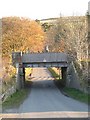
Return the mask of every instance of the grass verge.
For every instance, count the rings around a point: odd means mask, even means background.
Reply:
[[[30,89],[28,88],[24,88],[26,89],[22,89],[18,91],[17,91],[12,95],[7,98],[6,101],[3,102],[2,106],[6,108],[7,107],[17,106],[21,104],[28,95],[30,91]]]
[[[75,99],[85,103],[90,104],[90,95],[82,92],[83,91],[78,90],[74,88],[69,88],[65,87],[64,89],[63,87],[63,91],[69,96]]]
[[[62,78],[61,80],[60,77],[52,68],[48,68],[48,69],[53,77],[55,78],[55,81],[54,82],[59,89],[62,89],[64,87],[63,82]]]
[[[53,77],[57,80],[59,80],[59,76],[52,68],[48,68],[48,69]]]
[[[25,86],[25,88],[17,91],[12,95],[10,96],[3,102],[2,107],[5,108],[14,106],[17,107],[18,106],[27,98],[29,93],[30,93],[32,82],[30,81],[26,81]]]
[[[60,80],[59,81],[58,76],[52,68],[48,68],[48,69],[51,73],[54,78],[55,78],[55,82],[56,86],[60,89],[61,92],[68,96],[77,100],[85,103],[90,104],[90,94],[88,94],[81,92],[81,91],[74,88],[68,88],[63,86],[62,81],[63,80]]]

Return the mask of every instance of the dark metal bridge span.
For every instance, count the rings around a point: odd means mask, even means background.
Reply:
[[[64,53],[35,53],[31,54],[23,54],[22,57],[22,62],[24,67],[67,67],[68,66],[67,61],[67,55]]]

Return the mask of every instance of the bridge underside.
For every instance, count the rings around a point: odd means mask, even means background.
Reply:
[[[23,63],[23,67],[25,68],[32,67],[67,67],[68,66],[66,62],[50,62],[48,63],[44,62],[46,63],[43,62],[41,63]]]
[[[48,67],[46,68],[51,67],[60,67],[61,68],[61,72],[62,76],[61,74],[62,78],[62,83],[65,87],[66,83],[67,77],[67,64],[63,63],[64,64],[60,63],[36,63],[38,64],[34,63],[30,64],[32,63],[25,64],[27,63],[24,64],[24,62],[22,66],[24,67],[19,67],[18,66],[17,71],[16,75],[17,73],[16,78],[16,85],[18,90],[24,87],[25,85],[25,68],[34,67]]]

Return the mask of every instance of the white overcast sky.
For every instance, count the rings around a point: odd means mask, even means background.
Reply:
[[[49,18],[58,17],[60,16],[60,12],[63,16],[80,15],[85,15],[86,11],[87,13],[88,7],[88,3],[90,0],[0,0],[0,18],[5,17],[11,16],[15,16],[26,17],[32,19],[42,19]]]

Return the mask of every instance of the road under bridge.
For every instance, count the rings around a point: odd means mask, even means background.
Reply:
[[[15,52],[13,53],[12,54],[12,58],[13,66],[16,67],[17,71],[17,76],[16,74],[17,78],[16,77],[17,85],[17,89],[21,89],[19,88],[24,87],[25,83],[25,68],[32,67],[30,68],[39,67],[57,67],[61,68],[62,78],[64,82],[64,84],[66,84],[67,74],[68,61],[67,60],[67,54],[65,53],[25,53],[19,52]]]

